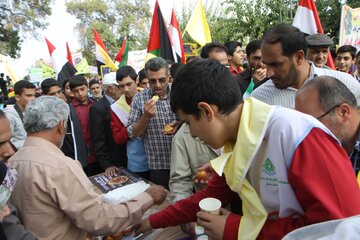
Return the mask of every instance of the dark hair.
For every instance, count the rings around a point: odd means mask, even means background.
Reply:
[[[295,27],[291,25],[282,23],[275,26],[264,34],[263,43],[273,44],[280,43],[282,47],[283,52],[281,53],[285,56],[290,57],[294,55],[297,51],[302,50],[305,54],[307,47],[307,43],[305,39],[305,34]]]
[[[241,48],[242,48],[242,44],[241,43],[236,41],[231,41],[233,42],[228,42],[223,45],[226,47],[228,55],[233,56],[233,55],[235,51],[238,46]]]
[[[325,112],[337,105],[344,103],[346,103],[353,107],[357,109],[357,101],[354,95],[343,82],[333,77],[327,76],[321,76],[313,78],[312,80],[306,82],[302,88],[315,87],[318,93],[318,100],[320,105]],[[328,113],[331,114],[333,113]]]
[[[228,69],[217,61],[209,59],[196,59],[183,66],[177,74],[175,80],[172,85],[172,89],[170,99],[171,108],[174,113],[180,110],[187,114],[193,114],[197,119],[201,116],[197,105],[201,101],[216,105],[221,113],[226,115],[232,112],[242,101],[242,97],[240,91],[239,86]]]
[[[36,89],[36,86],[32,83],[26,80],[19,80],[21,81],[17,81],[14,85],[14,93],[18,95],[21,95],[25,88],[26,89]]]
[[[71,90],[79,86],[84,86],[82,85],[88,86],[88,85],[87,81],[83,75],[74,75],[69,78],[69,86]]]
[[[138,72],[139,82],[141,82],[145,77],[146,79],[145,69],[144,68],[142,69]]]
[[[199,57],[197,56],[190,56],[186,58],[186,63],[188,63],[192,61],[193,60],[197,59]]]
[[[356,58],[360,57],[360,51],[358,51],[356,55]]]
[[[168,64],[169,65],[173,65],[175,62],[174,61],[170,59],[166,59],[166,61]]]
[[[95,79],[92,79],[89,83],[89,87],[90,89],[92,85],[97,84],[101,85],[99,81]]]
[[[66,84],[69,82],[69,79],[65,79],[63,83],[62,82],[62,86],[63,92],[65,89]]]
[[[209,58],[209,53],[213,51],[221,52],[225,51],[227,54],[227,48],[222,44],[218,42],[212,42],[208,43],[202,47],[200,55],[201,58]]]
[[[181,68],[183,65],[182,63],[174,63],[170,68],[170,74],[173,79],[175,79],[175,77],[177,73]]]
[[[248,57],[250,56],[250,54],[254,53],[258,50],[262,48],[261,47],[262,40],[256,39],[258,40],[254,40],[248,43],[245,50]]]
[[[352,59],[354,59],[355,58],[357,49],[354,47],[350,45],[344,45],[340,47],[339,47],[336,54],[349,52],[351,55]]]
[[[0,77],[4,77],[4,73],[0,73]]]
[[[44,80],[43,80],[41,84],[41,87],[43,94],[47,95],[49,91],[50,88],[54,86],[59,86],[60,88],[60,85],[58,81],[57,81],[53,78],[48,78]]]
[[[130,66],[123,66],[119,68],[116,73],[116,79],[117,81],[121,81],[128,76],[133,80],[136,81],[138,75],[136,73],[134,69]]]
[[[152,71],[156,72],[164,68],[166,76],[168,76],[169,72],[169,69],[168,64],[163,58],[159,57],[155,57],[148,60],[145,65],[145,72],[147,76],[148,72],[148,71]]]

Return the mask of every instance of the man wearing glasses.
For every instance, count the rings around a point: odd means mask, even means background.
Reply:
[[[145,150],[148,158],[150,178],[151,181],[169,189],[168,185],[170,173],[171,147],[171,143],[173,135],[176,131],[177,127],[177,116],[171,111],[170,104],[170,96],[169,71],[167,62],[161,58],[157,57],[149,60],[145,65],[145,72],[149,82],[150,88],[144,90],[134,96],[131,105],[131,110],[128,122],[128,126],[127,130],[130,138],[141,137],[144,139]],[[173,131],[164,131],[165,126],[169,124],[173,127]]]
[[[335,78],[327,76],[320,76],[322,77],[317,77],[306,83],[304,85],[297,93],[295,103],[295,109],[313,116],[323,123],[327,127],[331,130],[334,135],[338,138],[350,158],[356,175],[358,175],[360,168],[360,136],[359,132],[360,120],[360,113],[358,109],[357,102],[354,96],[351,92],[342,82]]]

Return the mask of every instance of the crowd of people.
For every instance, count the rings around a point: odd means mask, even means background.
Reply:
[[[334,58],[337,70],[327,66],[332,40],[324,34],[306,35],[289,24],[279,24],[265,32],[263,38],[250,41],[245,47],[239,42],[209,43],[202,47],[200,56],[188,58],[186,64],[176,63],[157,57],[148,60],[139,74],[130,66],[124,66],[98,80],[88,80],[82,75],[71,76],[61,84],[54,78],[44,79],[41,84],[42,96],[37,96],[35,85],[25,79],[14,83],[14,104],[8,104],[0,114],[0,201],[1,239],[84,239],[88,234],[103,236],[120,232],[130,226],[136,226],[135,235],[154,229],[181,225],[183,230],[195,239],[195,223],[203,227],[206,235],[213,239],[280,239],[294,230],[313,224],[360,215],[360,189],[356,178],[360,169],[360,52],[356,53],[356,48],[347,45],[339,47]],[[120,204],[105,203],[87,178],[103,172],[110,176],[115,174],[121,166],[151,182],[151,187],[133,199]],[[223,203],[219,216],[200,211],[199,202],[206,197],[215,197]],[[163,203],[169,194],[172,205],[143,219],[144,212],[154,205]],[[195,179],[199,170],[207,172],[205,179]]]

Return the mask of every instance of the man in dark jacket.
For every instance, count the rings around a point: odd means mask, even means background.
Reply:
[[[67,156],[73,159],[80,161],[83,167],[87,166],[87,153],[86,146],[81,130],[79,120],[76,113],[74,108],[69,104],[70,110],[67,126],[67,130],[61,150]],[[52,78],[49,78],[44,80],[41,84],[41,88],[44,95],[54,96],[64,100],[66,103],[66,99],[62,91],[59,82]]]
[[[120,89],[116,80],[116,73],[110,73],[104,76],[103,83],[104,97],[93,105],[90,109],[89,118],[90,116],[90,129],[91,137],[95,152],[96,160],[107,175],[114,175],[120,166],[125,167],[127,162],[126,148],[126,144],[120,145],[116,144],[113,139],[111,127],[110,106],[114,101],[118,100],[121,94]]]
[[[262,41],[260,40],[254,40],[250,42],[249,42],[245,49],[246,51],[246,56],[248,63],[248,68],[236,76],[236,78],[240,87],[241,92],[244,94],[252,80],[254,84],[254,89],[266,81],[266,66],[262,63],[261,58],[262,60],[261,53],[261,45]]]

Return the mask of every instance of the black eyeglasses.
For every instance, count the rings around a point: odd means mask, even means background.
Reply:
[[[163,84],[169,79],[165,78],[162,78],[158,79],[149,79],[149,83],[150,85],[154,85],[158,82],[161,84]]]
[[[333,107],[320,116],[316,118],[319,120],[324,117],[337,108],[340,107],[342,103],[340,104],[339,104]]]

